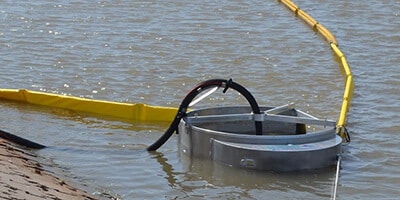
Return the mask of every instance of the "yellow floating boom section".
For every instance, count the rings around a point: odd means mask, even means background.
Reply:
[[[3,99],[28,103],[38,105],[84,112],[125,119],[133,121],[148,122],[171,122],[174,118],[177,112],[177,108],[154,106],[150,106],[145,104],[135,103],[135,104],[115,102],[88,99],[76,97],[54,94],[32,91],[23,89],[19,90],[11,89],[0,89],[0,99]]]
[[[320,24],[308,14],[302,10],[295,4],[290,0],[280,0],[281,4],[282,3],[294,13],[298,17],[306,23],[315,31],[322,35],[330,44],[332,50],[339,59],[340,61],[340,66],[343,72],[343,74],[345,85],[343,100],[340,113],[339,118],[337,122],[337,129],[341,136],[344,137],[345,126],[347,113],[349,111],[351,99],[352,99],[354,87],[354,83],[351,71],[346,59],[344,55],[338,47],[338,43],[334,36],[330,32],[327,28]]]

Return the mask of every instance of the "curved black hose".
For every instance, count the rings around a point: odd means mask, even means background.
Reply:
[[[228,88],[232,88],[242,94],[247,100],[250,104],[254,114],[261,114],[260,109],[255,99],[247,89],[231,80],[217,79],[212,79],[200,83],[191,90],[186,96],[183,100],[173,121],[167,130],[157,141],[147,148],[148,151],[155,151],[165,143],[177,129],[180,121],[186,114],[187,109],[192,100],[199,94],[203,91],[212,87],[220,87],[224,86],[225,88],[223,92],[225,93]],[[257,136],[262,134],[262,122],[258,121],[255,121],[256,131]]]

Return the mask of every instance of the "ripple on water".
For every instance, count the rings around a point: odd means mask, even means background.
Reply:
[[[125,1],[73,2],[36,1],[20,3],[3,2],[0,11],[0,75],[2,88],[22,88],[97,99],[177,106],[192,86],[203,80],[211,78],[232,78],[247,87],[262,105],[280,105],[294,101],[297,107],[323,118],[336,119],[342,102],[343,84],[338,65],[328,45],[282,5],[274,1],[248,2],[218,1],[186,2],[181,1],[147,2]],[[0,102],[1,128],[53,147],[38,153],[83,182],[126,198],[228,199],[261,199],[267,196],[273,199],[317,199],[330,197],[334,176],[333,171],[282,175],[282,174],[245,172],[206,162],[193,160],[186,161],[179,154],[175,136],[161,149],[162,154],[150,154],[143,150],[166,130],[167,124],[141,124],[68,111],[38,107],[9,102]],[[400,111],[398,90],[400,77],[397,71],[400,59],[399,36],[399,17],[400,3],[375,0],[361,3],[353,1],[300,1],[296,3],[333,32],[352,69],[356,87],[347,123],[353,140],[345,149],[339,183],[338,199],[389,199],[398,197],[399,179],[399,137],[398,115]],[[219,93],[201,103],[208,105],[246,104],[245,100],[229,90],[227,96]]]

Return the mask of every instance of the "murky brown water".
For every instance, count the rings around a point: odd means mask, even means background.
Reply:
[[[188,90],[199,81],[211,78],[232,78],[248,88],[262,105],[279,105],[294,101],[297,107],[318,116],[335,120],[338,116],[343,92],[343,78],[327,43],[277,1],[204,1],[200,2],[170,1],[139,2],[135,1],[100,1],[92,2],[60,1],[28,1],[21,3],[1,0],[0,15],[0,88],[20,88],[123,102],[139,102],[163,106],[177,106]],[[232,169],[217,164],[178,155],[178,147],[175,136],[154,155],[143,150],[166,130],[167,124],[140,124],[67,111],[1,101],[0,106],[0,127],[52,147],[36,152],[64,170],[65,174],[92,188],[95,193],[104,192],[127,199],[327,199],[331,197],[335,172],[333,168],[319,171],[286,174],[262,173]],[[400,194],[400,152],[399,148],[400,74],[397,68],[400,63],[400,0],[358,2],[346,1],[299,1],[294,2],[329,29],[338,39],[340,48],[345,54],[354,74],[356,88],[348,120],[352,141],[345,149],[338,189],[338,199],[396,199]],[[246,103],[236,93],[228,91],[228,95],[219,94],[207,100],[206,105],[236,104]]]

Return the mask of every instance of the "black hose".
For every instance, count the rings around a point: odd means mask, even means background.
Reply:
[[[23,138],[10,133],[2,130],[0,130],[0,137],[7,140],[19,145],[21,145],[29,148],[36,149],[42,149],[47,147],[45,146],[40,144]]]
[[[225,87],[224,94],[229,87],[237,91],[245,97],[250,104],[254,114],[261,114],[260,109],[255,99],[247,89],[231,80],[217,79],[212,79],[200,83],[191,90],[186,96],[183,100],[173,121],[167,130],[157,141],[147,148],[148,151],[155,151],[165,143],[178,128],[180,121],[186,114],[187,109],[192,100],[199,94],[203,91],[212,87]],[[262,121],[255,121],[256,132],[257,136],[262,134]]]

